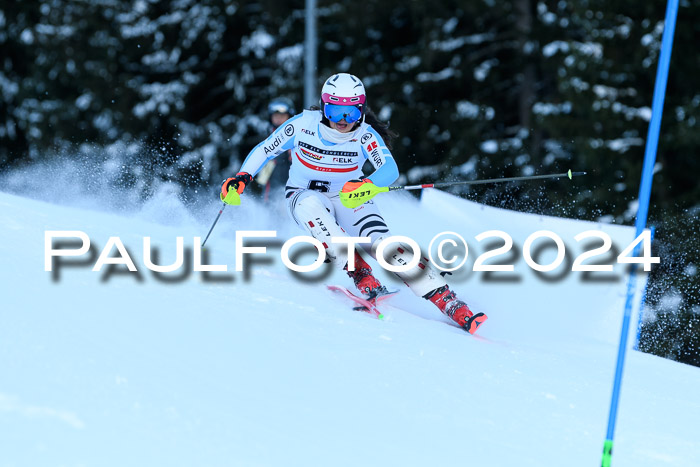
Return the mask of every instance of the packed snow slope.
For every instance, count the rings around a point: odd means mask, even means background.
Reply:
[[[325,283],[351,284],[340,272],[322,278],[318,272],[295,278],[279,261],[280,242],[300,233],[275,206],[266,210],[248,197],[240,207],[227,207],[208,242],[208,264],[228,265],[228,272],[191,272],[194,236],[204,237],[220,205],[214,201],[193,213],[166,193],[155,197],[138,212],[116,213],[95,206],[57,205],[0,192],[0,243],[2,298],[0,324],[0,466],[194,466],[467,466],[599,466],[605,432],[625,286],[622,270],[585,278],[569,271],[537,274],[522,261],[523,240],[535,230],[548,229],[561,235],[573,259],[582,250],[572,236],[587,229],[608,229],[622,248],[633,236],[621,227],[589,225],[480,207],[433,191],[420,202],[403,195],[385,195],[378,201],[395,235],[408,235],[424,246],[440,231],[460,232],[472,250],[465,266],[449,277],[454,289],[475,309],[490,315],[478,336],[470,336],[381,270],[378,275],[402,292],[387,305],[383,322],[351,309],[350,303],[326,290]],[[614,466],[699,466],[700,369],[632,351],[628,354],[613,459]],[[491,261],[516,264],[513,273],[471,273],[474,259],[488,249],[474,237],[493,228],[505,231],[514,238],[514,251]],[[63,259],[64,265],[45,272],[45,231],[82,231],[91,239],[92,253]],[[277,230],[266,255],[250,255],[246,273],[235,271],[235,231]],[[139,272],[133,274],[124,266],[91,271],[110,237],[120,237]],[[176,237],[184,237],[185,265],[175,273],[154,274],[144,266],[143,237],[160,253],[157,265],[175,261]],[[538,258],[545,265],[554,252],[546,249]],[[300,264],[314,259],[302,254]]]

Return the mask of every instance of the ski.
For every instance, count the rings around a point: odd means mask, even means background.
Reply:
[[[369,299],[357,295],[343,286],[335,285],[327,285],[327,289],[341,294],[353,301],[356,305],[353,310],[367,313],[381,320],[384,316],[377,306],[384,300],[398,293],[398,291],[391,291],[382,295]],[[476,313],[469,319],[467,324],[461,328],[473,336],[483,322],[487,320],[487,316],[483,313]]]
[[[357,304],[353,309],[357,311],[360,311],[368,313],[378,319],[383,319],[384,315],[380,311],[377,306],[378,303],[398,292],[393,292],[379,296],[369,300],[359,296],[350,291],[346,287],[335,285],[328,285],[327,288],[332,291],[341,293]]]

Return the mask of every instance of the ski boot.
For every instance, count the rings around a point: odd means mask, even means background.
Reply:
[[[484,313],[480,313],[474,314],[465,303],[457,298],[454,292],[450,290],[447,284],[428,293],[424,297],[437,306],[441,311],[452,319],[471,334],[474,334],[482,323],[488,318]]]
[[[352,278],[356,287],[368,300],[372,300],[382,295],[386,295],[391,293],[373,276],[371,268],[357,252],[355,252],[355,269],[353,272],[347,271],[347,264],[345,268],[347,272],[348,276]]]

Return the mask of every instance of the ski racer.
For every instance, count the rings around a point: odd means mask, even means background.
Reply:
[[[237,174],[223,182],[221,190],[223,200],[233,188],[240,194],[265,165],[277,156],[291,150],[292,162],[285,190],[288,212],[296,223],[324,245],[328,257],[337,267],[345,269],[361,293],[370,299],[389,292],[372,274],[372,269],[356,250],[354,271],[348,271],[347,245],[331,243],[331,238],[340,236],[369,237],[372,243],[362,247],[375,259],[377,245],[391,234],[377,206],[370,200],[351,210],[340,203],[339,192],[362,191],[364,184],[388,186],[397,179],[399,172],[390,150],[392,137],[396,135],[368,108],[365,87],[358,77],[345,73],[337,73],[328,78],[322,88],[319,109],[313,107],[289,119],[249,153]],[[413,271],[395,273],[415,294],[432,302],[445,314],[470,333],[474,333],[488,317],[482,313],[473,313],[465,302],[457,298],[444,279],[428,262],[427,258],[422,258]],[[386,250],[387,263],[396,266],[407,264],[413,257],[410,247],[399,243]],[[368,160],[375,169],[373,173],[365,177],[362,170],[363,163]]]
[[[288,176],[292,157],[291,151],[286,151],[285,153],[268,162],[260,171],[254,180],[263,187],[263,201],[267,203],[271,198],[271,192],[282,191]],[[270,134],[278,128],[295,114],[294,107],[292,101],[285,97],[279,97],[270,101],[268,105],[268,119],[270,123]]]

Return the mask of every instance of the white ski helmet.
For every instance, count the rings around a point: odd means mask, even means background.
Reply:
[[[344,118],[349,124],[361,119],[365,112],[365,105],[366,99],[365,88],[361,80],[352,74],[344,73],[339,73],[333,75],[327,79],[322,88],[320,104],[323,115],[330,120],[337,122]],[[344,111],[341,106],[348,106]]]
[[[295,111],[293,103],[289,98],[285,97],[278,97],[270,101],[268,105],[268,113],[270,116],[275,113],[285,113],[291,116],[295,116]]]

